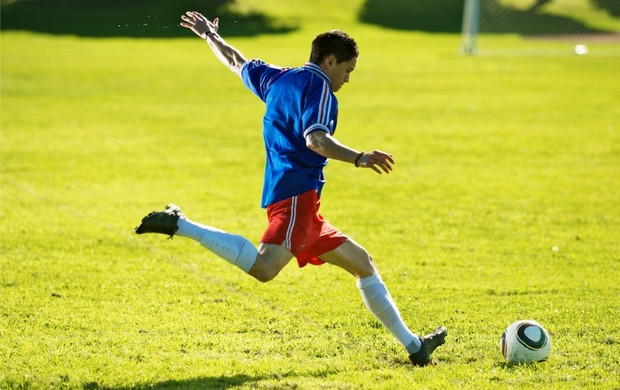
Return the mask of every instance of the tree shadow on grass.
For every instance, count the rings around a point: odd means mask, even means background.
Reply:
[[[192,33],[179,26],[181,14],[189,10],[198,11],[211,18],[220,17],[220,32],[226,36],[250,36],[267,33],[271,34],[286,33],[296,30],[298,26],[284,23],[257,12],[241,13],[233,10],[234,0],[104,0],[17,0],[7,1],[3,0],[1,8],[1,23],[0,27],[3,31],[10,30],[18,30],[52,34],[94,37],[172,38],[189,37]]]
[[[461,31],[463,12],[463,0],[366,0],[359,14],[360,21],[398,30],[414,30],[437,33],[457,33]],[[492,1],[481,1],[480,13],[481,15],[480,32],[497,33],[507,33],[524,35],[575,34],[583,34],[606,33],[611,32],[590,27],[580,21],[568,17],[544,13],[544,5],[550,1],[541,1],[541,5],[526,9],[518,9],[502,4],[497,0]],[[616,0],[590,0],[594,6],[605,10],[613,17],[611,2]]]
[[[588,26],[580,20],[573,19],[569,17],[545,13],[543,6],[551,1],[540,2],[540,6],[536,5],[526,9],[519,9],[504,5],[496,1],[481,2],[480,13],[480,32],[487,33],[515,33],[524,36],[553,35],[558,35],[567,34],[571,35],[600,34],[614,32]]]
[[[461,31],[463,8],[463,0],[366,0],[359,13],[359,21],[399,30],[416,30],[430,32],[441,32],[452,33]]]
[[[604,10],[611,16],[616,17],[620,17],[620,2],[617,0],[589,0],[593,5],[598,8]]]

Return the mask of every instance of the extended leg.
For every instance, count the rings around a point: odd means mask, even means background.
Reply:
[[[420,338],[411,332],[402,319],[398,309],[390,294],[378,273],[370,256],[365,249],[353,241],[349,240],[336,249],[320,256],[323,261],[341,267],[357,277],[357,284],[364,302],[367,307],[404,347],[409,354],[411,362],[416,365],[426,365],[430,363],[430,355],[438,345],[443,344],[447,331],[443,327],[438,329],[430,335]]]
[[[250,241],[240,235],[232,234],[216,228],[191,221],[185,218],[179,207],[169,203],[164,211],[153,212],[146,216],[135,230],[137,234],[150,233],[158,233],[172,236],[176,234],[182,237],[193,239],[209,250],[223,259],[236,266],[260,281],[265,282],[273,279],[288,262],[292,259],[293,255],[284,247],[271,244],[261,244],[258,251]]]

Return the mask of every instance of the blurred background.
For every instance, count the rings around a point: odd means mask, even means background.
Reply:
[[[299,29],[301,21],[289,15],[278,17],[261,12],[261,1],[220,0],[39,0],[2,0],[2,30],[25,30],[55,34],[66,34],[95,37],[152,37],[163,38],[186,37],[187,33],[178,27],[179,15],[190,9],[221,17],[223,32],[228,36],[248,36],[260,34],[285,33]],[[440,33],[460,33],[468,16],[464,19],[464,3],[471,2],[476,8],[477,28],[481,34],[515,34],[528,37],[541,36],[602,36],[606,39],[617,39],[620,31],[620,1],[616,0],[463,0],[364,0],[358,9],[350,10],[360,22],[398,30],[407,30]],[[317,4],[317,13],[330,14],[330,8],[322,9]]]

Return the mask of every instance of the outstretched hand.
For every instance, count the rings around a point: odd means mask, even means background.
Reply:
[[[187,14],[181,16],[182,21],[180,24],[181,26],[192,30],[195,34],[204,39],[210,34],[216,33],[219,27],[219,20],[220,19],[216,18],[212,21],[210,21],[204,16],[201,13],[193,11],[189,11],[185,13]]]
[[[374,151],[365,153],[361,156],[357,162],[357,166],[360,167],[369,168],[380,174],[383,172],[387,173],[391,172],[393,168],[392,166],[395,162],[391,154],[376,150]]]

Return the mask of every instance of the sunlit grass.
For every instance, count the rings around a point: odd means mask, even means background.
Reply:
[[[419,370],[409,366],[405,352],[365,309],[350,275],[329,266],[299,269],[292,264],[273,282],[263,286],[186,239],[132,235],[132,229],[144,214],[175,200],[191,218],[242,234],[257,243],[267,221],[259,203],[264,158],[260,126],[263,107],[210,53],[207,45],[195,39],[162,40],[90,39],[15,33],[2,33],[1,218],[0,388],[97,387],[294,388],[490,388],[524,387],[615,388],[619,387],[617,281],[620,247],[617,235],[620,218],[620,151],[617,64],[615,58],[590,56],[500,57],[461,57],[458,53],[459,36],[382,30],[349,22],[348,29],[358,40],[362,55],[350,83],[340,92],[339,139],[361,150],[382,149],[395,154],[396,171],[382,176],[338,162],[329,163],[322,207],[327,218],[370,250],[405,319],[416,332],[425,333],[441,323],[450,329],[449,342],[435,354],[440,365]],[[550,360],[542,364],[512,367],[503,362],[497,345],[504,327],[519,318],[535,318],[549,329],[553,343]],[[293,34],[231,40],[245,54],[290,67],[305,62],[312,34],[303,29]],[[519,45],[513,38],[494,38],[494,45]]]

